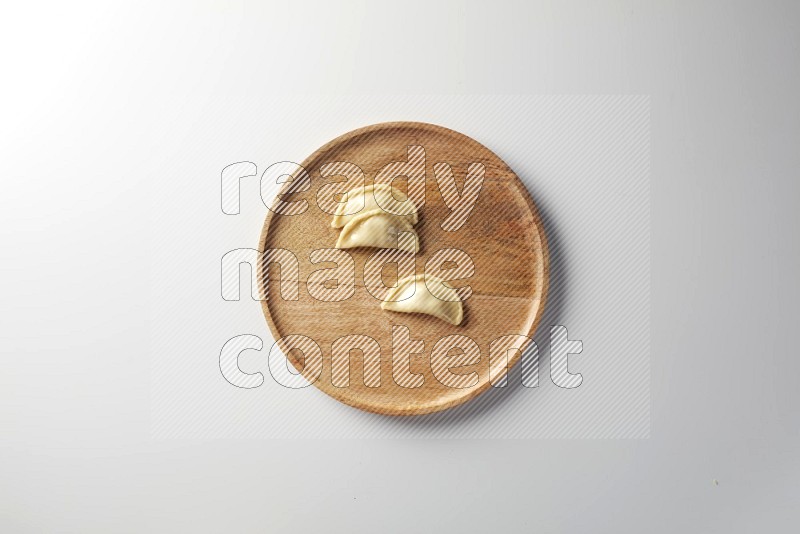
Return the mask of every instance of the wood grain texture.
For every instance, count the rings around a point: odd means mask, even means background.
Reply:
[[[281,248],[292,251],[300,260],[300,299],[294,302],[281,299],[278,286],[282,271],[273,265],[259,271],[264,315],[275,340],[293,333],[311,337],[323,351],[323,372],[313,385],[332,397],[360,409],[388,415],[418,415],[442,410],[465,402],[491,387],[489,372],[489,347],[492,340],[511,333],[532,337],[544,309],[548,283],[548,253],[542,222],[532,199],[516,175],[499,157],[471,138],[443,127],[422,123],[398,122],[373,125],[347,133],[322,147],[301,163],[311,177],[310,190],[285,196],[284,200],[308,199],[309,206],[305,213],[291,216],[267,214],[258,250]],[[375,249],[348,249],[355,262],[355,295],[342,302],[323,302],[310,296],[306,282],[311,273],[335,264],[312,264],[308,255],[314,250],[334,247],[340,230],[330,227],[332,216],[318,208],[315,198],[320,187],[344,177],[321,178],[319,168],[326,163],[343,160],[357,164],[365,173],[367,186],[387,163],[406,160],[408,145],[422,145],[426,152],[426,198],[416,227],[422,247],[415,260],[417,273],[423,273],[426,261],[439,249],[456,248],[465,251],[475,263],[475,275],[452,284],[456,288],[470,284],[474,293],[464,304],[464,321],[458,327],[425,315],[396,313],[380,310],[380,302],[366,291],[363,280],[364,264]],[[449,162],[461,189],[469,163],[484,163],[486,174],[481,194],[467,222],[458,231],[445,232],[440,225],[450,212],[443,200],[432,168],[437,162]],[[478,373],[477,385],[466,388],[451,388],[440,383],[431,370],[430,352],[438,340],[453,333],[470,337],[480,348],[480,362],[451,370],[456,374]],[[351,351],[349,387],[335,387],[332,382],[331,345],[337,338],[354,334],[368,335],[378,342],[381,349],[380,387],[367,387],[364,383],[362,352]],[[392,329],[395,324],[409,327],[412,339],[424,341],[424,353],[411,356],[411,370],[424,376],[424,384],[417,388],[400,387],[392,377]],[[299,351],[292,350],[286,357],[298,371],[304,372],[304,361]],[[384,278],[388,285],[397,280],[387,267]],[[509,368],[519,360],[520,351],[509,358]],[[453,362],[458,360],[458,350],[453,350]]]

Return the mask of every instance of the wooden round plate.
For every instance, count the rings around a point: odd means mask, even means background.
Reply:
[[[411,122],[395,122],[371,125],[345,134],[324,145],[301,164],[311,178],[308,190],[280,196],[284,201],[307,200],[308,208],[302,213],[289,216],[268,212],[262,231],[259,250],[282,249],[290,251],[299,259],[299,272],[292,275],[274,263],[260,269],[263,310],[269,327],[276,340],[295,334],[310,337],[322,351],[322,369],[306,364],[308,359],[299,349],[288,350],[286,356],[293,366],[323,392],[355,408],[388,415],[418,415],[446,409],[471,399],[490,387],[489,347],[492,341],[511,333],[531,337],[541,317],[548,286],[548,254],[542,222],[536,208],[524,185],[507,165],[486,147],[462,134],[440,126]],[[320,301],[308,293],[308,278],[313,272],[337,266],[328,262],[312,263],[311,251],[334,248],[340,229],[331,228],[332,216],[317,205],[317,191],[326,184],[346,179],[341,176],[321,177],[320,168],[327,163],[342,161],[354,163],[364,172],[366,185],[370,185],[378,172],[391,162],[407,162],[409,146],[423,146],[425,153],[425,200],[416,227],[422,247],[416,257],[416,273],[423,273],[426,261],[441,249],[456,248],[468,253],[475,265],[473,277],[451,283],[456,288],[470,285],[473,293],[464,303],[464,320],[458,327],[427,315],[382,311],[380,304],[364,287],[364,265],[376,249],[360,248],[347,250],[355,261],[355,291],[349,299],[336,302]],[[442,223],[451,212],[442,197],[433,165],[440,162],[449,163],[460,191],[470,164],[479,162],[485,166],[484,185],[466,223],[456,231],[444,231]],[[351,335],[366,335],[377,341],[380,347],[380,372],[378,388],[365,386],[364,355],[359,349],[349,353],[349,382],[345,388],[333,375],[332,345],[336,339]],[[470,365],[456,366],[465,353],[456,348],[449,352],[456,367],[449,370],[455,375],[477,375],[477,383],[469,387],[448,387],[431,371],[431,351],[438,341],[454,334],[470,337],[477,345],[481,354],[469,354]],[[425,378],[420,387],[404,387],[395,381],[392,342],[393,326],[406,326],[412,339],[424,341],[424,352],[410,355],[410,371]],[[296,300],[281,298],[279,279],[297,275],[300,289]],[[397,281],[397,271],[387,267],[382,278],[389,287]],[[518,361],[522,351],[511,350],[508,359],[508,369]],[[392,184],[403,190],[407,185],[400,178]],[[375,386],[375,375],[366,381]],[[493,367],[492,378],[499,377]]]

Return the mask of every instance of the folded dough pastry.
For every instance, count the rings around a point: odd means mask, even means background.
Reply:
[[[386,310],[407,313],[421,313],[433,316],[455,325],[459,325],[463,318],[463,308],[461,300],[455,289],[445,285],[441,279],[428,275],[427,280],[435,289],[436,295],[431,292],[427,286],[425,273],[402,278],[394,289],[390,290],[380,308]]]
[[[415,253],[419,251],[419,239],[408,217],[395,216],[380,209],[376,209],[355,216],[345,225],[340,234],[335,247],[340,249],[360,247],[366,247],[392,249],[399,249]],[[400,233],[407,232],[413,234],[413,242],[404,239],[402,243],[399,243]]]
[[[343,227],[356,216],[378,209],[384,211],[381,205],[388,207],[392,211],[386,213],[401,215],[407,218],[411,224],[416,224],[418,220],[416,207],[412,201],[408,199],[406,195],[391,185],[379,183],[351,190],[345,195],[346,201],[338,205],[331,225],[334,229]],[[380,206],[376,198],[380,199]]]

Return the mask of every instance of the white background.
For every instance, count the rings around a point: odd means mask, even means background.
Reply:
[[[196,5],[12,5],[0,17],[2,181],[2,346],[4,367],[0,377],[0,531],[123,532],[196,530],[463,531],[742,532],[792,529],[800,494],[798,365],[792,339],[798,317],[798,173],[800,137],[800,6],[790,2],[445,3],[330,3],[292,7],[215,2]],[[647,440],[326,441],[237,439],[151,440],[151,263],[155,180],[205,183],[195,164],[228,135],[247,140],[234,154],[214,154],[227,162],[264,155],[261,132],[282,127],[269,121],[270,95],[331,95],[506,94],[645,94],[651,96],[652,426]],[[299,135],[286,141],[307,151],[320,143]],[[351,128],[344,116],[340,128],[322,141]]]

